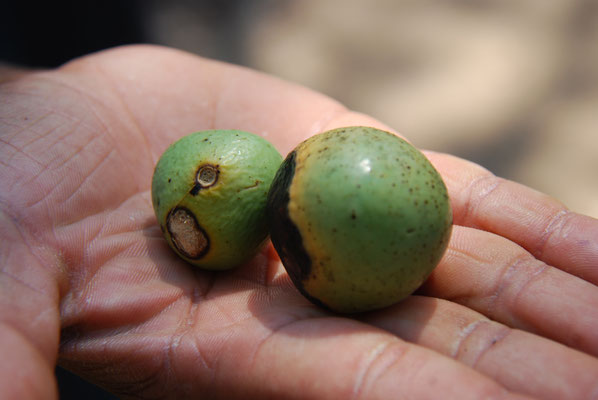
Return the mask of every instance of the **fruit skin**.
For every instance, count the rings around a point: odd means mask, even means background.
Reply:
[[[272,184],[268,197],[268,215],[271,239],[295,286],[312,302],[338,312],[351,313],[383,308],[402,300],[418,288],[434,269],[446,249],[452,228],[452,214],[446,188],[440,176],[425,156],[411,145],[393,134],[369,127],[348,127],[322,133],[308,139],[296,147],[283,162]]]
[[[162,155],[155,168],[152,180],[152,201],[157,219],[167,242],[178,255],[190,263],[203,269],[216,270],[230,269],[246,261],[258,251],[266,240],[268,233],[265,211],[268,190],[282,159],[277,150],[264,139],[251,133],[235,130],[209,130],[190,134],[173,143]]]

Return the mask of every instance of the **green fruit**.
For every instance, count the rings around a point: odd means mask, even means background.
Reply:
[[[152,181],[152,200],[156,216],[165,238],[177,254],[190,263],[204,269],[219,270],[232,268],[247,260],[257,252],[265,241],[268,233],[265,212],[268,189],[283,158],[272,145],[261,137],[245,132],[233,130],[212,130],[194,133],[178,140],[165,151],[156,165]]]
[[[268,196],[268,215],[272,241],[295,286],[312,302],[338,312],[352,313],[386,307],[407,297],[421,285],[438,263],[447,246],[452,226],[452,215],[446,188],[440,176],[424,155],[407,142],[390,133],[367,127],[348,127],[319,134],[303,142],[288,155],[276,175]]]

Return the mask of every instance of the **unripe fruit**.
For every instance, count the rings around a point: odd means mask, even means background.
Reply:
[[[247,260],[257,252],[265,241],[268,234],[265,211],[268,190],[282,158],[276,149],[263,138],[246,132],[234,130],[212,130],[194,133],[178,140],[165,151],[156,165],[152,181],[152,200],[156,216],[166,240],[176,253],[189,263],[205,269],[219,270],[232,268]]]
[[[268,196],[268,215],[272,241],[295,286],[314,303],[339,312],[350,313],[382,308],[400,301],[418,288],[435,268],[447,246],[452,226],[452,215],[446,188],[439,174],[423,154],[398,136],[377,129],[365,127],[349,127],[325,132],[310,138],[299,145],[286,158],[276,175]]]

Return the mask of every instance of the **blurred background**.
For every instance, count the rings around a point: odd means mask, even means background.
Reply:
[[[598,5],[596,0],[565,2],[538,0],[519,1],[459,0],[245,0],[112,0],[83,2],[74,0],[49,2],[7,2],[0,17],[0,61],[38,67],[53,67],[79,55],[126,43],[155,43],[183,49],[197,54],[254,68],[304,85],[331,96],[351,108],[372,115],[402,133],[420,148],[452,153],[477,162],[501,177],[509,178],[556,197],[572,209],[598,218]],[[72,385],[62,386],[63,398],[70,398],[69,389],[77,399],[84,388]],[[69,379],[68,373],[58,370],[61,380]]]

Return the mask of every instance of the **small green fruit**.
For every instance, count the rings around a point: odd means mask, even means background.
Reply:
[[[421,285],[438,263],[447,246],[452,226],[452,215],[446,188],[440,176],[424,155],[407,142],[390,133],[367,127],[348,127],[319,134],[303,142],[287,156],[276,175],[268,196],[268,215],[272,241],[293,282],[302,293],[314,303],[339,312],[351,313],[386,307],[407,297]]]
[[[265,212],[268,189],[283,158],[272,145],[261,137],[246,132],[234,130],[212,130],[194,133],[178,140],[165,151],[156,165],[152,181],[152,200],[156,216],[166,240],[178,255],[190,263],[204,269],[219,270],[232,268],[247,260],[257,252],[265,241],[268,233]]]

